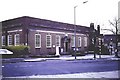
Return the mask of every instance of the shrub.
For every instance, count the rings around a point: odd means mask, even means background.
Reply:
[[[17,46],[5,46],[2,48],[7,49],[13,52],[13,55],[25,55],[30,53],[29,49],[30,51],[30,47],[28,46],[21,45]]]

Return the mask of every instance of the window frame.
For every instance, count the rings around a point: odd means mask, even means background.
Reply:
[[[52,46],[52,36],[49,34],[47,34],[46,37],[46,46],[47,48],[51,48]],[[48,42],[47,38],[48,39],[47,37],[49,36],[50,38],[50,42],[49,47],[47,43],[48,43],[47,40]]]
[[[86,37],[84,37],[84,47],[87,47],[88,45],[88,38]]]
[[[72,36],[71,39],[71,43],[72,47],[75,47],[75,36]]]
[[[78,37],[78,47],[82,47],[82,37]]]
[[[9,35],[8,36],[8,46],[12,46],[12,35]],[[11,36],[11,45],[10,43],[9,39],[10,41],[10,36]]]
[[[60,47],[61,46],[61,42],[60,35],[56,35],[56,46]],[[58,37],[58,41],[57,39]],[[58,43],[60,44],[57,44]]]
[[[35,48],[41,48],[41,34],[35,34]],[[37,46],[36,41],[37,41],[36,36],[39,36],[39,46]]]
[[[20,45],[20,40],[20,34],[16,34],[14,36],[14,45],[16,46]],[[15,40],[17,40],[16,37],[18,35],[19,35],[19,41],[17,41]],[[18,42],[19,42],[18,44],[17,42]]]
[[[5,40],[5,35],[2,35],[2,41],[1,39],[2,46],[5,46],[5,42],[4,44]]]

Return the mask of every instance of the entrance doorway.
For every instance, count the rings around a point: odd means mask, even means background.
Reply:
[[[70,38],[66,37],[64,37],[63,39],[62,37],[61,44],[62,49],[63,47],[63,52],[64,54],[68,54],[70,50]]]
[[[68,46],[69,43],[68,42],[64,42],[64,52],[68,52],[69,50],[69,44]]]

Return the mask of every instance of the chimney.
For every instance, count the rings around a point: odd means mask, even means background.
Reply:
[[[97,25],[98,36],[100,33],[100,25]]]
[[[93,29],[94,29],[94,23],[90,23],[90,28]]]

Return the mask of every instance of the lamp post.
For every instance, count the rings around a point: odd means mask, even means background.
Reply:
[[[76,59],[76,7],[78,7],[78,5],[77,5],[75,6],[74,7],[74,37],[75,47],[74,51],[75,49],[75,61]],[[89,1],[84,1],[83,4],[87,3]]]
[[[78,6],[74,6],[74,40],[75,44],[74,42],[75,46],[75,61],[76,59],[76,7]]]

